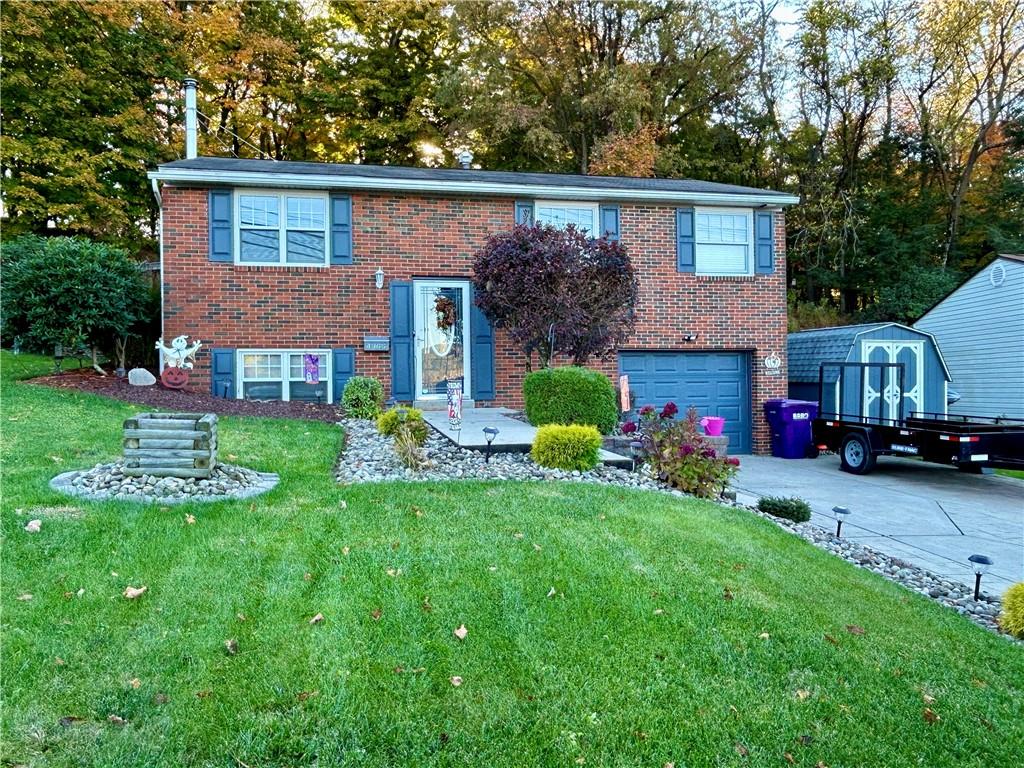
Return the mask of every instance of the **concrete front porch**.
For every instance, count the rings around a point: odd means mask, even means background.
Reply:
[[[464,408],[461,429],[451,430],[446,410],[423,411],[423,418],[433,429],[459,446],[467,449],[485,451],[488,445],[483,431],[484,427],[496,427],[499,431],[490,447],[493,452],[529,452],[537,431],[536,427],[510,416],[514,411],[504,408]],[[598,457],[603,464],[627,468],[633,466],[630,458],[601,449]]]

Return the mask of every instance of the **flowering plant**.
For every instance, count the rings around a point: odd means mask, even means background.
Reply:
[[[721,494],[739,467],[739,460],[734,457],[720,457],[714,447],[698,430],[699,420],[695,407],[688,408],[685,420],[676,421],[671,418],[678,409],[669,402],[658,416],[652,407],[643,425],[641,439],[649,462],[654,473],[659,479],[680,490],[705,498],[712,498]]]
[[[634,433],[638,431],[638,426],[635,421],[628,420],[621,424],[620,429],[621,433],[625,435],[629,435]]]

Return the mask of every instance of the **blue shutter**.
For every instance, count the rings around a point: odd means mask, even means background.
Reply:
[[[413,287],[411,282],[392,281],[390,285],[391,377],[391,398],[400,401],[412,401],[414,397],[414,362]]]
[[[340,403],[345,384],[355,373],[355,350],[351,348],[337,348],[332,350],[332,372],[333,404]]]
[[[612,241],[618,241],[620,236],[620,226],[619,205],[601,205],[599,209],[600,235]]]
[[[211,352],[211,393],[214,397],[227,398],[232,398],[236,397],[235,364],[235,349],[221,348],[213,348]]]
[[[471,373],[471,396],[473,400],[487,401],[496,399],[495,372],[495,349],[493,328],[485,315],[475,304],[471,302],[470,317]]]
[[[534,222],[534,203],[531,201],[515,201],[515,224],[521,224],[532,225]]]
[[[331,252],[330,264],[335,265],[349,264],[353,263],[352,225],[352,201],[349,195],[331,195],[330,200],[331,224]]]
[[[769,274],[774,272],[774,225],[772,211],[755,211],[755,273],[760,274]]]
[[[209,244],[209,261],[233,263],[233,238],[232,215],[233,203],[231,190],[211,189],[208,194]]]
[[[677,268],[678,272],[695,272],[695,214],[693,208],[678,208],[676,214]]]

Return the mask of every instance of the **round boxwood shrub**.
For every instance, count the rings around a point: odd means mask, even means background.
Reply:
[[[381,382],[373,377],[353,376],[347,382],[343,391],[342,403],[347,415],[352,418],[367,419],[375,419],[381,411],[384,399],[384,391]]]
[[[568,366],[545,369],[529,373],[524,380],[523,390],[526,416],[530,423],[537,426],[549,424],[571,424],[595,426],[601,434],[610,434],[617,426],[618,414],[614,388],[609,378],[600,372],[582,367]]]
[[[811,514],[811,508],[804,500],[794,497],[789,498],[779,497],[762,497],[758,502],[757,506],[760,511],[773,516],[790,520],[796,522],[806,522],[810,520]]]
[[[395,436],[403,426],[413,438],[417,445],[423,445],[428,435],[428,426],[423,418],[423,414],[419,409],[402,406],[396,406],[381,414],[377,419],[377,427],[380,434],[387,436]]]
[[[1000,627],[1006,632],[1020,639],[1024,639],[1024,582],[1018,582],[1007,589],[1002,598],[1002,610],[999,620]]]
[[[536,463],[544,467],[568,470],[586,471],[594,468],[598,462],[598,452],[602,443],[600,434],[595,427],[587,425],[559,425],[551,424],[539,427],[531,449],[531,456]]]

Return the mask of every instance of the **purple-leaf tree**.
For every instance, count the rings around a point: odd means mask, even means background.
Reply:
[[[494,325],[505,329],[526,354],[528,369],[534,351],[545,368],[557,354],[567,355],[575,365],[584,365],[590,357],[606,357],[630,336],[638,291],[635,271],[624,247],[617,242],[603,238],[594,239],[570,226],[564,230],[547,225],[518,225],[511,231],[493,235],[474,257],[473,279],[476,304]]]

